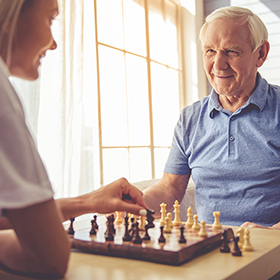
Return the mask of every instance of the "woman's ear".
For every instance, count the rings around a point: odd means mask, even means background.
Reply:
[[[257,49],[258,55],[258,57],[256,65],[257,67],[261,67],[265,61],[269,52],[270,46],[268,41],[264,41],[261,46]]]

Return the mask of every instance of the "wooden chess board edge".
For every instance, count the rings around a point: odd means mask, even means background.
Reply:
[[[83,252],[87,253],[104,255],[118,257],[134,259],[176,266],[183,264],[200,255],[208,252],[221,245],[222,231],[213,236],[204,239],[203,242],[199,242],[183,248],[177,251],[170,251],[166,250],[147,247],[142,247],[141,245],[119,244],[114,244],[114,242],[104,242],[104,243],[93,241],[87,241],[76,239],[72,239],[72,249],[76,249]],[[229,229],[224,229],[228,232],[227,237],[228,240],[232,239],[233,235],[233,232],[231,228],[227,228]]]

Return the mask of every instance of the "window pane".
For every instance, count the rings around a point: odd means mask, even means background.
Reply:
[[[150,46],[151,59],[155,60],[162,63],[166,64],[174,68],[178,68],[177,29],[176,23],[177,19],[177,6],[169,1],[156,0],[154,1],[149,1],[149,24]]]
[[[101,110],[102,134],[102,140],[103,146],[120,146],[128,145],[127,126],[126,92],[125,85],[125,76],[124,57],[123,53],[103,46],[99,46],[100,77]]]
[[[155,178],[161,178],[163,174],[164,169],[170,150],[169,148],[155,148],[154,152],[155,158]]]
[[[122,8],[122,0],[96,0],[97,6],[97,19],[98,41],[119,48],[124,49],[123,29]]]
[[[127,54],[126,57],[127,81],[128,103],[128,109],[129,141],[129,145],[135,146],[144,145],[150,145],[149,115],[148,96],[147,73],[147,64],[145,59],[132,55]]]
[[[156,63],[151,63],[152,89],[153,114],[154,136],[154,142],[155,146],[170,146],[173,134],[174,128],[176,124],[179,117],[179,96],[178,71],[176,71],[158,64]]]
[[[131,148],[130,151],[130,181],[132,182],[136,182],[138,181],[151,179],[151,160],[150,149],[148,148]]]
[[[128,155],[128,150],[126,149],[121,148],[117,149],[103,149],[103,169],[104,183],[105,185],[112,182],[113,181],[122,177],[127,177],[125,178],[129,179]]]
[[[146,46],[145,23],[145,17],[144,4],[144,0],[124,0],[124,19],[125,41],[125,50],[136,53],[141,55],[146,56]]]

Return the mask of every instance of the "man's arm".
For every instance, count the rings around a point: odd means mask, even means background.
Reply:
[[[181,202],[183,198],[189,181],[190,175],[177,175],[168,173],[164,173],[162,179],[155,185],[148,188],[144,193],[144,201],[148,204],[149,208],[155,210],[155,218],[160,218],[160,207],[159,205],[163,202],[167,204],[166,210],[169,212],[173,209],[173,205],[176,199]]]
[[[54,278],[61,278],[66,273],[70,250],[70,243],[61,222],[54,200],[51,200],[28,207],[15,210],[6,210],[6,215],[14,230],[0,230],[0,263],[4,266],[15,271],[34,274],[45,275]]]
[[[242,224],[241,227],[257,228],[271,229],[275,229],[280,230],[280,222],[271,226],[272,227],[267,227],[257,224],[250,222],[246,222]]]

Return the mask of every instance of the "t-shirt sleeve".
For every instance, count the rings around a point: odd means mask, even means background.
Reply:
[[[185,146],[186,144],[184,140],[186,134],[184,129],[183,112],[180,117],[174,130],[174,133],[170,151],[164,170],[164,172],[179,175],[186,175],[191,173],[191,171],[188,164],[188,157],[185,152],[186,150]]]
[[[24,119],[13,111],[12,110],[1,111],[0,118],[0,216],[3,216],[3,209],[17,209],[22,208],[46,201],[53,197],[53,191],[45,169],[33,140],[25,123]]]

